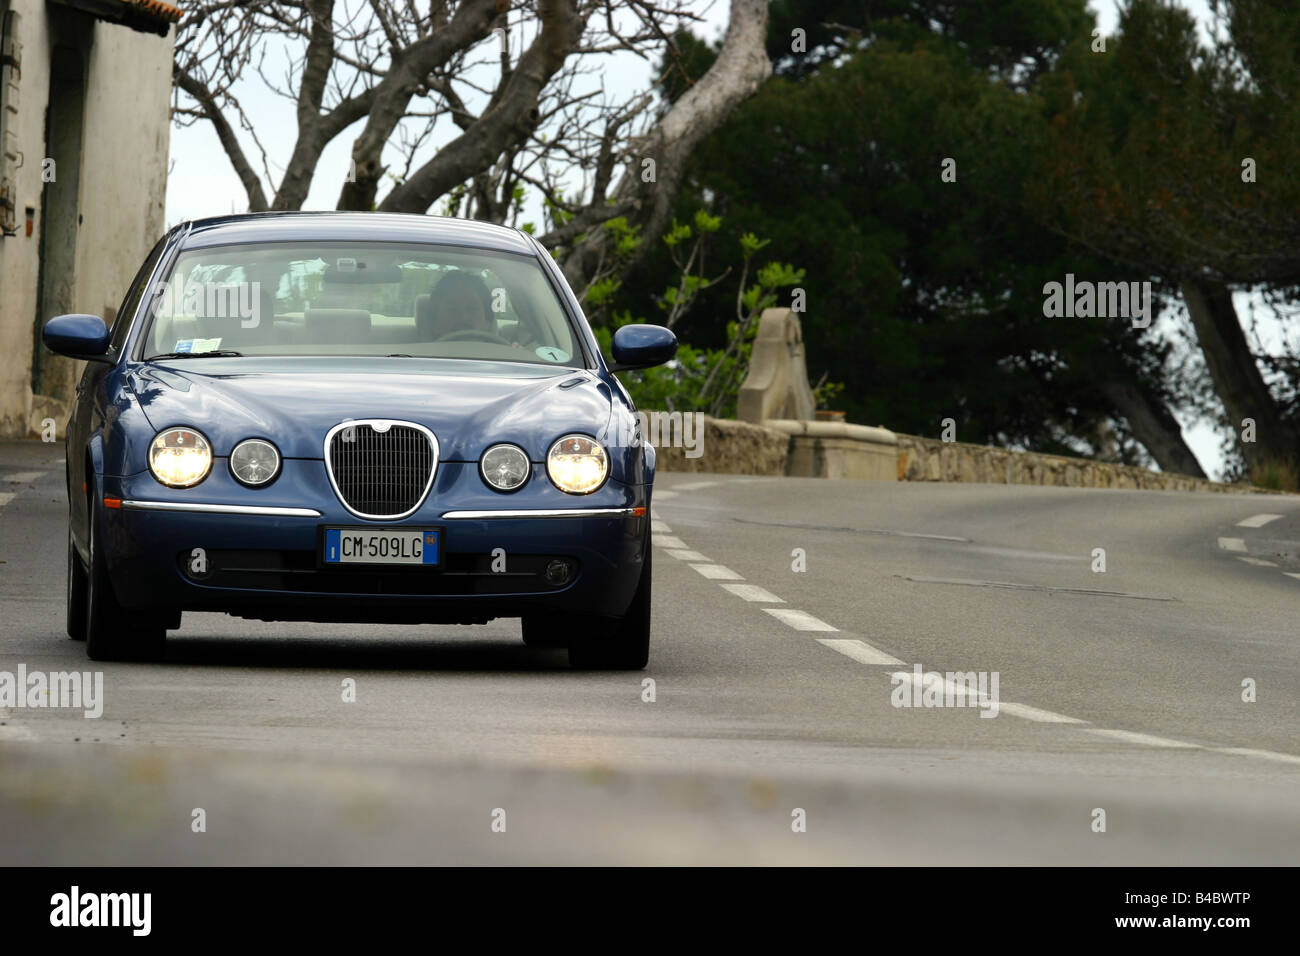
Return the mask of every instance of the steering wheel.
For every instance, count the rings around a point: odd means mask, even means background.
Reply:
[[[511,346],[510,342],[496,333],[484,330],[466,329],[452,332],[439,337],[436,341],[480,341]]]

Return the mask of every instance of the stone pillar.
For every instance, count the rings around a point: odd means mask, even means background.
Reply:
[[[771,419],[809,421],[815,418],[815,401],[808,381],[801,325],[795,313],[790,308],[768,308],[762,313],[753,346],[748,374],[739,391],[737,414],[739,420],[759,424]]]

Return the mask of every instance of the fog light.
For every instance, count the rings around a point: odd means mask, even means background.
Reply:
[[[550,585],[559,587],[568,583],[572,577],[573,571],[571,562],[561,559],[553,559],[548,564],[545,570],[545,578]]]

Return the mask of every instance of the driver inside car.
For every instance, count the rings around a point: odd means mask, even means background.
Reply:
[[[430,297],[433,304],[435,340],[461,333],[479,332],[508,341],[501,333],[492,308],[492,296],[485,282],[479,277],[462,272],[451,272],[442,278],[433,289]],[[524,348],[528,344],[512,340],[514,348]]]
[[[496,334],[496,324],[492,319],[490,293],[481,279],[462,272],[451,272],[442,278],[432,291],[431,299],[434,304],[435,325],[435,338],[442,338],[457,332],[475,331]]]

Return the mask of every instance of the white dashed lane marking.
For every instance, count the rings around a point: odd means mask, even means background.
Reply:
[[[34,472],[24,472],[16,473],[0,476],[0,482],[27,483],[34,481],[47,473],[43,471],[36,471]]]
[[[1242,520],[1237,523],[1237,527],[1258,528],[1283,517],[1284,516],[1277,514],[1258,514]]]
[[[874,666],[902,666],[904,662],[858,639],[817,639],[819,643],[848,657],[863,664]]]
[[[1141,745],[1162,748],[1200,749],[1200,745],[1175,740],[1142,733],[1120,730],[1093,728],[1083,728],[1086,732],[1125,742]]]
[[[722,583],[721,587],[749,602],[784,603],[786,602],[782,599],[763,588],[755,585],[734,583]]]
[[[1031,721],[1046,723],[1083,724],[1088,723],[1080,719],[1023,704],[1012,702],[1001,702],[999,706],[999,712]]]
[[[1091,734],[1118,742],[1155,748],[1195,750],[1263,759],[1300,766],[1300,756],[1253,748],[1213,747],[1138,732],[1086,726],[1088,721],[1020,703],[997,701],[997,713],[1035,722],[1074,725]],[[668,550],[669,555],[687,562],[704,577],[719,581],[721,587],[750,603],[785,603],[783,599],[756,585],[730,582],[743,581],[743,577],[725,566],[710,562],[704,555],[688,548],[679,538],[666,534],[672,529],[652,511],[652,543]],[[871,666],[905,666],[905,662],[859,639],[818,639],[819,643],[859,663]],[[837,628],[801,610],[764,606],[764,611],[795,630],[809,632],[839,632]],[[925,675],[914,671],[894,671],[892,677],[924,690]],[[1248,551],[1243,538],[1219,537],[1218,544],[1221,549],[1240,554]],[[1241,520],[1237,526],[1257,528],[1283,516],[1263,514]],[[967,699],[968,688],[941,677],[945,695]],[[677,490],[691,490],[716,485],[720,482],[694,482],[677,486]],[[1238,559],[1251,564],[1276,567],[1273,562],[1248,556]],[[982,696],[976,703],[991,710],[991,701]],[[0,494],[0,506],[14,496]],[[1300,579],[1300,572],[1284,572],[1289,577]],[[659,497],[674,497],[673,492],[659,492]],[[909,535],[917,537],[944,537],[935,535]]]
[[[803,631],[821,631],[830,632],[839,631],[837,628],[801,610],[764,607],[764,611],[796,630]]]
[[[1258,558],[1246,556],[1239,556],[1238,560],[1251,565],[1267,567],[1277,567],[1278,565],[1274,562]]]
[[[708,557],[697,551],[691,550],[680,550],[668,549],[667,553],[671,556],[679,560],[690,562],[698,562],[707,563],[711,561]]]
[[[1086,721],[1022,704],[1011,702],[1003,702],[997,701],[998,715],[1005,714],[1041,723],[1085,724]],[[966,700],[977,698],[980,706],[991,708],[991,701],[987,699],[987,695],[978,695],[973,688],[955,682],[936,672],[942,684],[942,691],[946,698]],[[899,681],[924,691],[927,674],[914,671],[896,671],[891,676],[895,683]]]
[[[1246,756],[1286,763],[1300,765],[1300,756],[1252,748],[1224,748],[1214,747],[1209,749],[1218,753],[1240,756]]]
[[[691,564],[690,566],[707,579],[723,581],[735,581],[744,580],[742,576],[727,567],[716,564]]]
[[[15,498],[15,493],[0,493],[0,508],[11,502]]]

